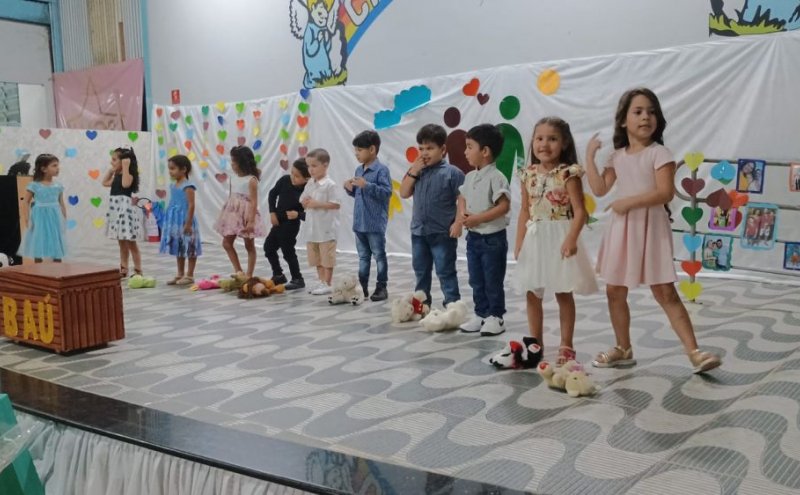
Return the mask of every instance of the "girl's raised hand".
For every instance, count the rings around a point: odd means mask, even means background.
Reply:
[[[597,152],[602,146],[602,142],[598,138],[599,133],[595,133],[590,139],[587,144],[586,153],[587,157],[592,157],[593,159]]]

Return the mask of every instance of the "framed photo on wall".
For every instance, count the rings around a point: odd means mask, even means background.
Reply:
[[[800,163],[791,163],[789,170],[789,190],[792,192],[800,192]]]
[[[731,268],[731,264],[733,244],[733,238],[725,235],[705,234],[703,238],[702,251],[702,266],[707,269],[715,271],[729,271]]]
[[[800,243],[786,243],[785,246],[784,255],[783,268],[789,270],[796,270],[800,271]]]
[[[732,208],[725,210],[719,207],[709,207],[709,221],[708,226],[710,230],[725,231],[735,231],[741,221],[741,214],[738,208]]]
[[[777,205],[766,203],[748,203],[742,226],[741,237],[741,247],[746,249],[763,250],[773,249],[777,230],[778,213],[779,209]]]
[[[749,159],[739,159],[738,164],[737,183],[736,190],[740,192],[761,194],[763,190],[764,179],[765,175],[766,163],[764,160]]]

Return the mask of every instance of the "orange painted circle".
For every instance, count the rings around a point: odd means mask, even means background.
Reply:
[[[560,86],[560,75],[555,69],[547,69],[540,74],[537,81],[537,87],[544,95],[551,95],[556,93]]]

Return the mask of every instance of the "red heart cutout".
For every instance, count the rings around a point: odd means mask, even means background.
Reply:
[[[730,198],[724,188],[721,188],[708,195],[706,199],[706,203],[710,206],[715,208],[718,207],[723,210],[727,210],[731,208],[732,203]]]
[[[202,150],[202,156],[204,157],[208,157],[209,155],[209,153],[207,149],[203,149],[205,150]]]
[[[184,143],[184,145],[187,150],[191,150],[192,146],[192,142],[190,140],[186,140]]]
[[[749,195],[744,193],[740,193],[734,190],[727,192],[733,208],[738,208],[747,204],[749,200]]]
[[[463,86],[462,91],[467,96],[475,96],[478,92],[480,86],[480,82],[477,78],[473,78],[470,82]]]
[[[695,196],[699,192],[705,187],[705,182],[702,178],[698,179],[694,179],[687,177],[681,180],[681,184],[684,190],[691,196]]]
[[[156,192],[157,197],[161,198],[161,199],[165,198],[167,194],[166,190],[161,189],[157,189]]]
[[[221,155],[224,154],[225,150],[223,145],[222,144],[218,144],[216,147],[216,151]]]
[[[478,93],[477,96],[478,102],[479,100],[480,105],[483,105],[488,102],[490,98],[488,94],[480,93]]]
[[[300,128],[305,128],[308,124],[309,120],[307,116],[298,116],[297,118],[297,122]]]
[[[254,118],[257,119],[258,119],[262,116],[262,112],[259,110],[254,110],[253,113]]]
[[[39,130],[39,134],[42,138],[46,139],[49,138],[51,134],[51,130],[47,129],[41,129]]]
[[[242,119],[240,119],[236,121],[236,123],[237,127],[241,130],[243,130],[245,126],[245,121]]]
[[[406,158],[409,163],[413,163],[418,157],[419,155],[419,151],[417,147],[411,146],[407,148],[406,153]]]
[[[288,153],[288,148],[285,144],[281,144],[279,147],[280,153],[284,155],[287,155]]]
[[[306,146],[301,146],[298,148],[298,152],[299,156],[304,157],[307,155],[308,149]]]
[[[157,117],[162,117],[163,113],[163,108],[158,108],[157,107],[156,112]]]
[[[216,176],[215,177],[218,182],[223,183],[227,180],[228,177],[227,174],[223,173],[218,173],[214,175]]]
[[[289,161],[285,159],[281,159],[283,160],[280,160],[280,165],[283,170],[288,170],[289,165]]]
[[[210,122],[206,121],[204,122],[203,123],[203,129],[207,131],[209,127],[209,123]]]
[[[237,142],[239,146],[243,146],[246,142],[246,138],[242,136],[241,136],[237,138]]]
[[[174,120],[177,120],[180,116],[181,115],[180,111],[177,111],[177,110],[170,113],[170,117]]]
[[[682,261],[681,266],[685,273],[686,273],[690,276],[694,276],[700,271],[702,267],[702,263],[699,261]]]

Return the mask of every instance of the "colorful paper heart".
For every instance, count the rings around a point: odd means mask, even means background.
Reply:
[[[243,130],[245,126],[245,122],[243,119],[239,119],[236,121],[236,125],[239,130]]]
[[[735,167],[730,164],[727,160],[722,160],[713,166],[711,170],[711,176],[715,179],[724,184],[730,183],[735,177],[736,171]]]
[[[210,108],[206,105],[205,105],[201,107],[201,113],[205,116],[207,116],[209,113]]]
[[[288,126],[291,120],[291,116],[287,113],[285,113],[281,115],[281,122],[283,126]]]
[[[256,164],[259,164],[262,158],[263,157],[259,154],[255,154],[254,158],[256,162]]]
[[[192,146],[192,142],[188,140],[184,141],[184,146],[187,150],[191,150]]]
[[[186,134],[187,139],[191,140],[192,139],[194,138],[194,129],[187,129]]]
[[[720,208],[723,210],[729,210],[732,204],[731,198],[724,188],[720,188],[712,193],[706,198],[706,203],[711,207],[716,208]]]
[[[95,218],[92,222],[95,228],[99,229],[100,228],[104,225],[104,219],[100,217],[99,218]]]
[[[411,146],[406,149],[406,150],[405,154],[406,158],[409,163],[413,163],[418,157],[419,155],[419,151],[417,147]]]
[[[201,161],[200,160],[199,165],[201,169],[205,169],[208,168],[209,165],[207,161]]]
[[[170,113],[170,115],[171,119],[176,120],[181,116],[181,112],[178,110],[176,110]]]
[[[245,104],[242,102],[240,102],[235,104],[236,112],[240,114],[244,111],[245,108]]]
[[[219,112],[224,112],[226,108],[225,102],[219,101],[215,104],[215,106]]]
[[[90,140],[94,140],[97,136],[98,135],[97,131],[93,130],[87,130],[85,133],[86,137]]]
[[[305,143],[308,139],[308,132],[306,131],[301,131],[296,134],[296,138],[299,143]]]
[[[227,180],[228,177],[226,173],[219,173],[215,174],[215,177],[218,182],[223,183]]]
[[[220,116],[217,116],[217,120],[220,126],[224,125],[225,120],[223,116],[222,115],[218,115]]]
[[[163,189],[156,189],[156,194],[158,198],[162,199],[166,198],[167,194],[167,191]]]
[[[77,221],[73,219],[70,219],[66,221],[66,226],[68,230],[71,230],[77,227]]]
[[[307,100],[310,96],[311,93],[309,89],[305,88],[302,88],[299,92],[300,96],[304,99]]]
[[[163,108],[158,107],[157,109],[156,107],[156,114],[158,118],[162,117],[163,113]]]
[[[193,117],[191,115],[187,115],[184,120],[187,125],[192,125],[193,121]]]
[[[687,177],[681,180],[681,184],[683,188],[690,196],[694,196],[702,190],[705,186],[705,182],[703,178],[698,179],[694,179]]]
[[[160,122],[156,122],[154,128],[155,131],[160,131],[164,128],[162,123]]]
[[[167,182],[166,177],[164,176],[161,176],[157,177],[157,185],[160,186],[164,186]]]
[[[297,119],[298,126],[301,128],[305,128],[308,124],[309,120],[308,116],[298,116]]]
[[[222,144],[218,144],[215,148],[217,152],[217,153],[221,155],[224,154],[225,150],[224,146]]]
[[[159,157],[160,159],[164,159],[166,156],[166,150],[162,149],[160,149],[159,152]]]
[[[65,157],[69,158],[73,158],[77,156],[78,152],[79,151],[75,148],[67,148],[65,151]]]
[[[689,234],[683,234],[683,242],[685,247],[690,253],[695,251],[702,246],[702,236],[697,234],[693,235]]]
[[[253,136],[255,137],[259,136],[259,135],[261,131],[259,127],[254,127],[252,133]]]
[[[177,130],[178,124],[176,123],[170,123],[168,126],[170,130],[170,131],[174,132]]]
[[[179,154],[179,150],[177,148],[173,147],[168,150],[168,155],[170,158],[174,156]]]
[[[220,130],[217,132],[217,136],[220,141],[224,141],[226,138],[228,134],[226,130],[222,129],[224,130]]]
[[[281,99],[279,102],[279,107],[282,111],[283,110],[287,108],[289,103],[288,100],[284,99]]]
[[[253,142],[252,147],[253,150],[259,150],[263,144],[261,140],[257,140]]]
[[[242,136],[239,136],[237,139],[237,144],[240,146],[244,146],[246,142],[246,138]]]
[[[280,161],[280,165],[283,170],[288,170],[289,164],[288,160],[284,159],[281,159]]]
[[[679,283],[679,287],[681,291],[687,299],[691,300],[695,300],[699,297],[702,292],[702,285],[698,282],[692,282],[685,280]]]
[[[47,139],[49,138],[51,134],[51,130],[47,129],[40,129],[39,132],[39,134],[42,138]]]
[[[288,148],[286,144],[281,144],[279,147],[279,149],[280,153],[284,155],[288,154]]]
[[[486,104],[489,100],[490,98],[489,94],[482,93],[478,93],[476,96],[479,103],[482,105]]]
[[[285,141],[289,139],[290,136],[287,130],[286,129],[282,129],[279,131],[279,135],[280,139]]]
[[[190,151],[187,156],[187,158],[191,161],[195,161],[197,157],[195,153],[192,151]]]
[[[75,195],[71,195],[68,197],[68,201],[70,205],[74,206],[78,204],[79,202],[79,197]]]
[[[301,146],[299,147],[298,148],[298,153],[300,157],[304,157],[306,156],[308,152],[308,148],[305,146]]]
[[[209,151],[207,149],[203,149],[201,154],[202,154],[203,157],[208,157],[209,155]]]
[[[262,115],[262,111],[260,110],[255,110],[252,112],[253,114],[254,119],[260,119]]]
[[[473,78],[472,80],[463,86],[462,91],[464,95],[469,96],[473,96],[477,95],[480,86],[480,82],[478,78]]]
[[[695,225],[703,216],[703,212],[701,208],[696,207],[694,208],[688,206],[682,208],[681,212],[684,219],[691,225]]]
[[[88,174],[92,179],[96,180],[100,175],[100,170],[98,169],[93,169],[89,170]]]
[[[702,268],[702,263],[699,261],[690,261],[682,261],[681,266],[685,273],[692,277],[696,275]]]
[[[219,168],[222,170],[226,170],[228,167],[229,162],[227,158],[222,158],[220,159]]]
[[[691,171],[695,171],[704,161],[704,157],[703,153],[697,152],[690,153],[686,153],[684,156],[684,161]]]
[[[202,126],[204,131],[207,131],[209,127],[209,123],[208,121],[204,121]]]
[[[731,201],[731,206],[734,208],[738,208],[747,204],[749,200],[749,195],[745,193],[740,193],[734,190],[728,191],[728,195]]]
[[[301,113],[305,114],[308,110],[310,106],[309,105],[308,103],[304,102],[300,102],[298,105],[298,109]]]
[[[93,206],[98,207],[100,206],[102,202],[102,198],[98,197],[93,197],[89,199],[91,200],[90,201]]]

